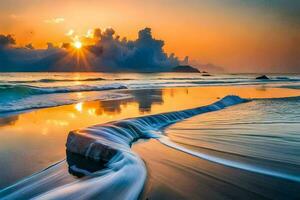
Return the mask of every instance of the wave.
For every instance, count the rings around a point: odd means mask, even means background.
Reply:
[[[300,89],[300,85],[299,84],[297,85],[285,85],[279,86],[282,88],[295,89]]]
[[[112,93],[101,93],[93,95],[82,96],[74,95],[71,97],[67,95],[62,94],[58,94],[50,96],[48,95],[34,96],[18,100],[13,101],[13,103],[11,103],[6,98],[6,102],[1,102],[1,99],[0,102],[0,117],[4,116],[8,117],[7,116],[15,114],[18,112],[28,111],[28,110],[44,108],[53,107],[57,106],[73,104],[81,102],[99,100],[118,100],[131,98],[133,97],[129,94],[118,93],[114,93],[110,92]]]
[[[102,78],[95,78],[77,79],[53,79],[49,78],[51,79],[46,79],[32,80],[14,81],[9,81],[6,83],[26,83],[24,84],[33,83],[46,83],[63,82],[87,82],[104,81],[124,81],[133,80],[135,79],[123,78],[110,79]]]
[[[91,172],[86,168],[75,163],[69,164],[69,172],[87,175],[86,177],[75,181],[63,181],[66,177],[61,163],[44,171],[0,191],[0,199],[7,199],[29,198],[42,199],[62,199],[66,198],[87,199],[92,199],[96,197],[100,199],[137,199],[144,185],[147,175],[145,166],[142,160],[134,153],[130,149],[132,143],[141,138],[160,138],[159,130],[166,126],[179,121],[199,114],[218,110],[248,101],[237,96],[228,96],[208,106],[206,106],[179,111],[128,119],[112,122],[70,132],[66,143],[67,155],[72,154],[77,155],[85,159],[84,164],[91,162],[104,163],[104,168],[98,171]]]
[[[73,82],[81,81],[79,82],[90,81],[102,81],[107,79],[101,78],[89,78],[87,79],[76,79],[78,80],[74,79],[44,79],[36,80],[36,82],[45,82],[43,83],[52,82],[70,82],[75,81]]]
[[[23,98],[28,96],[45,94],[60,93],[80,92],[93,91],[113,90],[116,89],[126,89],[128,88],[124,85],[116,83],[113,84],[103,85],[98,86],[80,85],[76,86],[56,87],[37,87],[28,85],[10,84],[4,84],[0,85],[0,95],[3,97],[2,100],[5,100],[5,98],[14,99],[18,99]]]
[[[108,92],[95,93],[87,95],[77,95],[73,92],[81,92],[102,91],[124,89],[128,89],[125,85],[114,83],[116,84],[112,84],[97,86],[83,86],[53,87],[41,88],[43,87],[36,87],[25,85],[0,85],[0,115],[7,115],[22,111],[41,108],[51,107],[63,105],[72,104],[85,101],[102,100],[122,99],[127,98],[131,98],[131,95],[128,94]]]
[[[269,79],[263,80],[258,80],[254,77],[236,76],[230,77],[224,76],[226,77],[214,76],[209,78],[201,76],[202,77],[155,77],[152,79],[146,79],[149,81],[160,81],[163,85],[164,81],[168,82],[173,81],[184,81],[193,82],[193,80],[195,84],[233,84],[238,83],[243,84],[260,83],[293,82],[299,82],[300,80],[298,76],[270,76]],[[2,83],[23,84],[49,83],[64,82],[90,82],[113,81],[127,81],[136,80],[140,81],[144,79],[136,77],[137,78],[125,78],[127,77],[122,78],[100,77],[84,78],[79,79],[69,78],[45,78],[30,80],[13,80],[1,81]]]

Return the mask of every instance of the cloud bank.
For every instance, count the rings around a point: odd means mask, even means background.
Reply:
[[[184,60],[180,60],[173,54],[167,54],[163,49],[164,41],[153,38],[150,27],[139,31],[137,40],[129,40],[119,37],[111,27],[103,31],[99,29],[95,29],[91,39],[86,36],[77,39],[83,42],[84,46],[82,50],[75,50],[70,43],[64,43],[60,47],[56,47],[52,44],[48,42],[48,48],[44,49],[34,49],[31,43],[23,47],[15,47],[16,41],[11,35],[0,35],[0,71],[86,71],[119,72],[157,72],[170,71],[171,68],[180,64],[188,64],[188,56]]]

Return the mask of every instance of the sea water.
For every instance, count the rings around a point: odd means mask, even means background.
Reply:
[[[143,74],[121,73],[117,74],[109,73],[0,73],[0,114],[2,115],[11,112],[22,111],[37,108],[49,107],[99,99],[123,98],[117,95],[115,96],[106,96],[101,94],[97,95],[97,91],[124,89],[141,89],[152,88],[175,87],[190,87],[220,85],[260,85],[281,87],[300,88],[300,75],[270,75],[270,80],[258,80],[254,78],[258,76],[254,74],[246,75],[239,74],[235,75],[217,74],[210,76],[203,76],[197,73],[192,74],[182,73],[155,73]],[[75,92],[80,93],[88,93],[88,95],[74,95]],[[94,92],[92,95],[87,92]]]
[[[235,168],[252,173],[298,183],[299,179],[299,108],[299,97],[297,88],[299,88],[299,75],[272,75],[270,80],[255,80],[256,75],[215,75],[211,77],[203,77],[199,74],[101,74],[97,73],[89,74],[34,74],[1,74],[0,96],[0,112],[4,118],[18,111],[27,111],[38,108],[55,106],[99,99],[104,100],[135,98],[141,112],[147,103],[147,97],[152,96],[150,105],[155,101],[163,106],[164,98],[155,99],[159,95],[177,96],[168,103],[173,106],[173,112],[145,117],[140,117],[98,125],[83,129],[85,135],[74,142],[67,141],[67,148],[71,153],[75,153],[93,160],[99,161],[99,152],[106,154],[106,149],[113,149],[113,156],[105,161],[103,168],[91,170],[71,160],[77,160],[68,154],[67,161],[60,162],[43,171],[0,191],[0,197],[9,199],[11,197],[18,198],[22,196],[42,198],[70,198],[74,197],[91,198],[95,195],[103,194],[103,198],[111,198],[114,191],[129,199],[136,198],[142,189],[146,176],[147,170],[139,156],[131,152],[130,147],[131,143],[141,138],[154,138],[167,146],[205,160],[216,163],[225,167]],[[210,86],[232,86],[231,91],[235,88],[243,90],[244,99],[237,97],[230,97],[220,100],[221,95],[214,95],[216,103],[210,102],[207,107],[196,108],[198,100],[204,97],[200,90],[194,96],[188,87]],[[186,107],[180,111],[182,102],[175,103],[185,96],[173,90],[163,90],[157,93],[162,88],[187,87],[184,91],[189,100],[193,109]],[[155,89],[148,94],[138,95],[139,89]],[[118,113],[124,108],[113,104],[108,107]],[[284,88],[295,88],[287,91],[290,95],[286,95],[285,90],[271,90],[275,87]],[[267,93],[273,91],[272,95],[257,99],[258,94]],[[69,172],[78,175],[85,177],[78,179],[70,178]],[[78,112],[82,112],[82,105],[78,103],[75,107]],[[139,180],[134,179],[135,175],[129,172],[133,170],[139,174]],[[88,109],[90,117],[95,111]],[[89,194],[85,192],[87,188],[92,190]],[[10,122],[4,122],[5,126],[9,127]],[[295,190],[291,197],[298,196]],[[67,125],[57,122],[61,126]],[[107,194],[103,191],[112,191]],[[209,92],[209,89],[201,91]]]

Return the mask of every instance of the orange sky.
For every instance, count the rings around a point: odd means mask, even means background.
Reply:
[[[119,35],[133,39],[137,37],[137,31],[147,26],[152,28],[154,36],[165,41],[165,50],[169,53],[173,52],[181,58],[188,54],[191,59],[204,64],[209,62],[221,66],[230,71],[239,71],[250,72],[259,70],[272,71],[285,71],[289,72],[300,71],[300,31],[299,27],[300,17],[294,13],[295,7],[300,9],[300,4],[283,3],[278,0],[274,0],[273,4],[259,3],[265,1],[253,0],[238,1],[230,0],[218,1],[184,0],[162,0],[146,1],[130,0],[126,1],[116,0],[90,1],[76,0],[70,1],[46,0],[42,1],[34,0],[12,0],[8,2],[0,1],[0,33],[15,35],[18,44],[23,45],[31,42],[36,47],[44,47],[47,41],[59,44],[64,41],[70,41],[69,37],[65,35],[71,28],[79,35],[84,34],[90,29],[98,27],[102,28],[113,27]]]

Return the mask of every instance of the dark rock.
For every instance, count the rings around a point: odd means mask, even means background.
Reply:
[[[79,178],[80,178],[94,172],[105,169],[107,166],[108,161],[104,162],[100,160],[101,161],[95,161],[89,158],[86,158],[86,157],[79,154],[73,153],[69,151],[66,151],[66,160],[68,164],[68,169],[69,173]]]
[[[68,152],[77,154],[81,155],[85,155],[86,158],[96,161],[104,163],[108,162],[113,156],[117,154],[118,150],[114,149],[114,148],[102,143],[96,142],[96,139],[95,139],[91,137],[87,137],[85,136],[89,134],[88,131],[83,131],[83,132],[79,130],[80,131],[71,131],[68,136],[66,145],[66,149]]]
[[[202,76],[212,76],[212,75],[207,73],[203,73]]]
[[[181,66],[177,66],[172,69],[172,72],[181,72],[196,73],[200,73],[200,71],[196,68],[192,67],[188,65],[179,65]]]
[[[269,78],[265,75],[263,75],[255,78],[258,80],[269,80]]]

